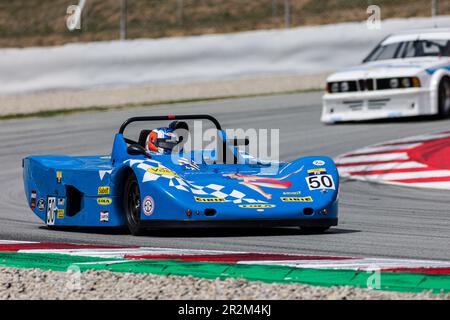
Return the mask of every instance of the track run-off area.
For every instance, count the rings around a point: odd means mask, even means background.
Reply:
[[[450,128],[450,120],[419,119],[326,125],[319,122],[321,107],[321,93],[315,92],[212,101],[185,103],[126,109],[104,112],[86,112],[55,117],[20,119],[0,121],[0,216],[0,239],[57,243],[74,243],[113,246],[131,246],[185,250],[200,250],[260,254],[282,254],[316,256],[358,257],[380,263],[378,259],[435,260],[445,264],[450,261],[450,218],[449,201],[450,190],[422,189],[352,180],[345,177],[341,179],[339,225],[322,234],[305,234],[297,229],[287,228],[248,230],[169,230],[153,231],[142,237],[133,237],[124,230],[94,229],[50,230],[28,209],[23,189],[21,159],[30,154],[94,155],[110,153],[114,135],[123,121],[131,116],[178,114],[211,114],[219,120],[224,128],[280,128],[280,142],[279,147],[281,159],[288,161],[305,155],[327,155],[334,158],[361,148],[393,140],[446,131]]]
[[[450,190],[450,131],[447,131],[410,137],[384,142],[378,144],[353,151],[340,156],[335,160],[341,176],[364,181],[383,183],[411,187]]]

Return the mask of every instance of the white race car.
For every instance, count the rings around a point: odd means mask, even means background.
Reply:
[[[365,58],[361,64],[330,75],[327,79],[327,91],[323,98],[322,122],[333,123],[344,121],[352,121],[424,115],[438,115],[444,117],[450,115],[450,29],[431,29],[391,35],[386,38]]]

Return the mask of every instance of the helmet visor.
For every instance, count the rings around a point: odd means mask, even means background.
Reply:
[[[173,138],[157,138],[155,145],[160,148],[167,150],[172,150],[178,143],[178,139],[171,137]]]

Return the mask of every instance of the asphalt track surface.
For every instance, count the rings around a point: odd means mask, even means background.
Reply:
[[[416,189],[345,180],[341,183],[340,214],[340,224],[324,234],[309,235],[292,228],[253,230],[230,230],[156,231],[142,237],[134,237],[121,230],[88,229],[64,231],[48,230],[27,206],[23,189],[21,159],[30,154],[58,154],[81,155],[110,154],[114,134],[124,119],[132,116],[149,115],[208,113],[217,117],[224,128],[280,128],[280,152],[282,160],[291,160],[304,155],[328,155],[334,157],[342,153],[371,144],[387,140],[450,129],[450,120],[437,120],[423,119],[340,125],[324,125],[319,122],[321,93],[294,94],[166,105],[93,113],[82,113],[46,118],[35,118],[0,121],[0,239],[40,241],[90,243],[180,248],[309,254],[323,254],[374,257],[391,257],[450,260],[450,191]]]

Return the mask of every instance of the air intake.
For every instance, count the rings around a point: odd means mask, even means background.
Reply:
[[[83,196],[83,193],[82,193],[76,188],[72,186],[68,185],[66,185],[67,206],[67,215],[69,216],[73,216],[77,214],[81,209],[81,204]]]
[[[216,210],[214,209],[205,209],[204,211],[204,215],[207,216],[215,216],[216,214]]]

